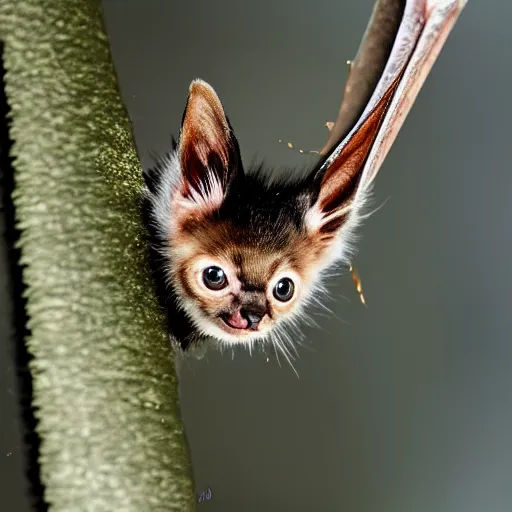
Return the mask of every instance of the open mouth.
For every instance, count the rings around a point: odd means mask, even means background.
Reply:
[[[233,313],[227,313],[220,316],[223,322],[228,328],[239,331],[258,331],[258,323],[251,322],[249,319],[242,315],[240,310],[238,310]]]

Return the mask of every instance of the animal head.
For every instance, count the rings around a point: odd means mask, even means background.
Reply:
[[[197,80],[191,84],[178,142],[171,153],[146,176],[147,189],[145,197],[149,213],[148,225],[153,236],[153,248],[157,261],[157,273],[165,283],[164,302],[170,314],[170,331],[182,341],[192,333],[227,343],[238,343],[267,338],[276,327],[297,317],[319,287],[321,274],[336,261],[347,257],[366,194],[357,194],[362,158],[362,142],[348,148],[326,166],[324,158],[310,173],[278,180],[261,167],[247,172],[243,166],[238,142],[220,101],[213,89],[203,81]],[[191,328],[180,334],[176,323],[187,323]]]
[[[373,182],[436,58],[464,5],[461,1],[423,3],[412,1],[398,6],[389,19],[397,30],[387,30],[382,40],[384,51],[367,67],[366,51],[376,39],[364,39],[359,53],[351,64],[344,99],[330,137],[321,153],[328,152],[308,174],[285,181],[275,179],[268,173],[244,170],[237,140],[219,99],[211,87],[199,79],[191,83],[179,140],[167,157],[145,175],[146,189],[143,195],[143,212],[150,236],[151,267],[156,279],[158,294],[168,313],[170,331],[184,348],[201,337],[228,343],[242,343],[271,336],[281,323],[292,320],[315,292],[324,270],[339,260],[345,260],[350,251],[354,233]],[[380,16],[374,16],[365,35],[379,33],[374,29]],[[392,45],[388,35],[395,33]],[[369,86],[375,78],[373,93]]]

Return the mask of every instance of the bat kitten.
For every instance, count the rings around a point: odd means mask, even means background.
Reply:
[[[142,199],[144,220],[150,236],[150,263],[161,303],[168,313],[169,331],[184,350],[199,339],[226,345],[243,344],[251,349],[253,342],[269,339],[274,342],[283,325],[292,324],[318,290],[326,270],[340,262],[348,263],[353,247],[355,229],[363,218],[362,211],[368,199],[371,186],[380,167],[457,18],[466,0],[408,0],[392,4],[377,2],[355,68],[364,69],[361,58],[373,73],[377,68],[366,52],[376,44],[375,37],[395,33],[394,41],[376,86],[359,118],[347,134],[342,133],[347,120],[344,102],[326,147],[332,149],[307,173],[279,179],[259,168],[246,171],[243,166],[238,143],[221,103],[213,89],[200,79],[191,83],[178,143],[174,142],[172,151],[145,175],[146,186]],[[354,73],[352,65],[345,93],[350,97],[366,77]],[[386,19],[386,31],[372,25]],[[382,17],[383,10],[395,9],[394,16]],[[390,19],[397,23],[396,32],[389,26]]]
[[[203,339],[226,344],[245,343],[271,338],[274,330],[299,316],[320,285],[325,271],[337,262],[346,262],[353,248],[354,230],[361,218],[361,210],[368,195],[368,188],[358,195],[362,165],[377,129],[380,116],[371,113],[346,148],[328,165],[326,156],[309,172],[298,177],[274,178],[260,167],[246,172],[243,166],[238,142],[221,103],[214,90],[205,81],[195,80],[191,84],[178,142],[173,141],[173,150],[153,168],[145,173],[146,188],[143,195],[143,213],[150,236],[150,262],[160,300],[168,315],[169,330],[185,350],[193,342]]]

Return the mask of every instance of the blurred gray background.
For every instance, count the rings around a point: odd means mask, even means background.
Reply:
[[[511,98],[512,84],[512,4],[499,0],[469,1],[384,164],[376,183],[375,207],[387,200],[385,206],[365,223],[357,262],[369,307],[362,307],[348,273],[331,282],[333,316],[316,316],[320,329],[306,328],[308,341],[294,364],[300,378],[281,360],[281,368],[273,357],[208,353],[203,360],[187,360],[181,368],[182,406],[192,452],[198,492],[211,488],[212,499],[199,505],[198,510],[224,511],[479,512],[509,512],[512,508],[512,275],[511,266],[512,238]],[[131,116],[144,167],[151,164],[150,151],[168,151],[171,133],[177,135],[190,81],[198,76],[210,82],[219,94],[238,137],[246,163],[263,156],[270,165],[303,165],[314,161],[288,149],[277,140],[292,141],[296,147],[319,149],[328,135],[323,123],[336,117],[346,76],[345,61],[355,54],[373,6],[373,0],[268,1],[198,0],[192,3],[157,0],[103,0],[106,21],[123,95]],[[15,486],[17,442],[13,416],[12,372],[0,353],[2,382],[0,471],[18,505],[11,510],[23,510],[22,485]],[[12,474],[6,481],[4,467]]]

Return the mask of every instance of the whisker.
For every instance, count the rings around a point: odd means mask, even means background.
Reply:
[[[300,378],[299,375],[292,362],[292,358],[293,359],[291,355],[288,351],[284,345],[280,344],[281,349],[282,353],[288,362],[290,366],[293,370],[297,377],[298,378]]]
[[[388,202],[391,197],[390,195],[389,197],[384,200],[382,204],[374,209],[368,213],[359,216],[361,220],[365,220],[367,219],[372,215],[378,211]]]
[[[283,350],[283,354],[288,356],[291,360],[295,360],[295,358],[288,347],[287,343],[286,342],[287,335],[286,333],[281,331],[280,333],[285,339],[284,341],[283,338],[280,338],[280,344]],[[292,347],[296,350],[294,346],[292,344]]]
[[[294,354],[295,354],[294,359],[299,357],[299,354],[297,350],[296,345],[293,340],[289,337],[289,334],[285,331],[283,331],[282,334],[284,343],[283,343],[285,347],[290,347],[289,351],[290,355],[292,355],[292,353],[290,350],[293,350]]]
[[[280,367],[282,368],[282,366],[279,357],[277,349],[276,341],[273,334],[272,335],[271,339],[272,341],[272,345],[274,349],[277,361]]]

